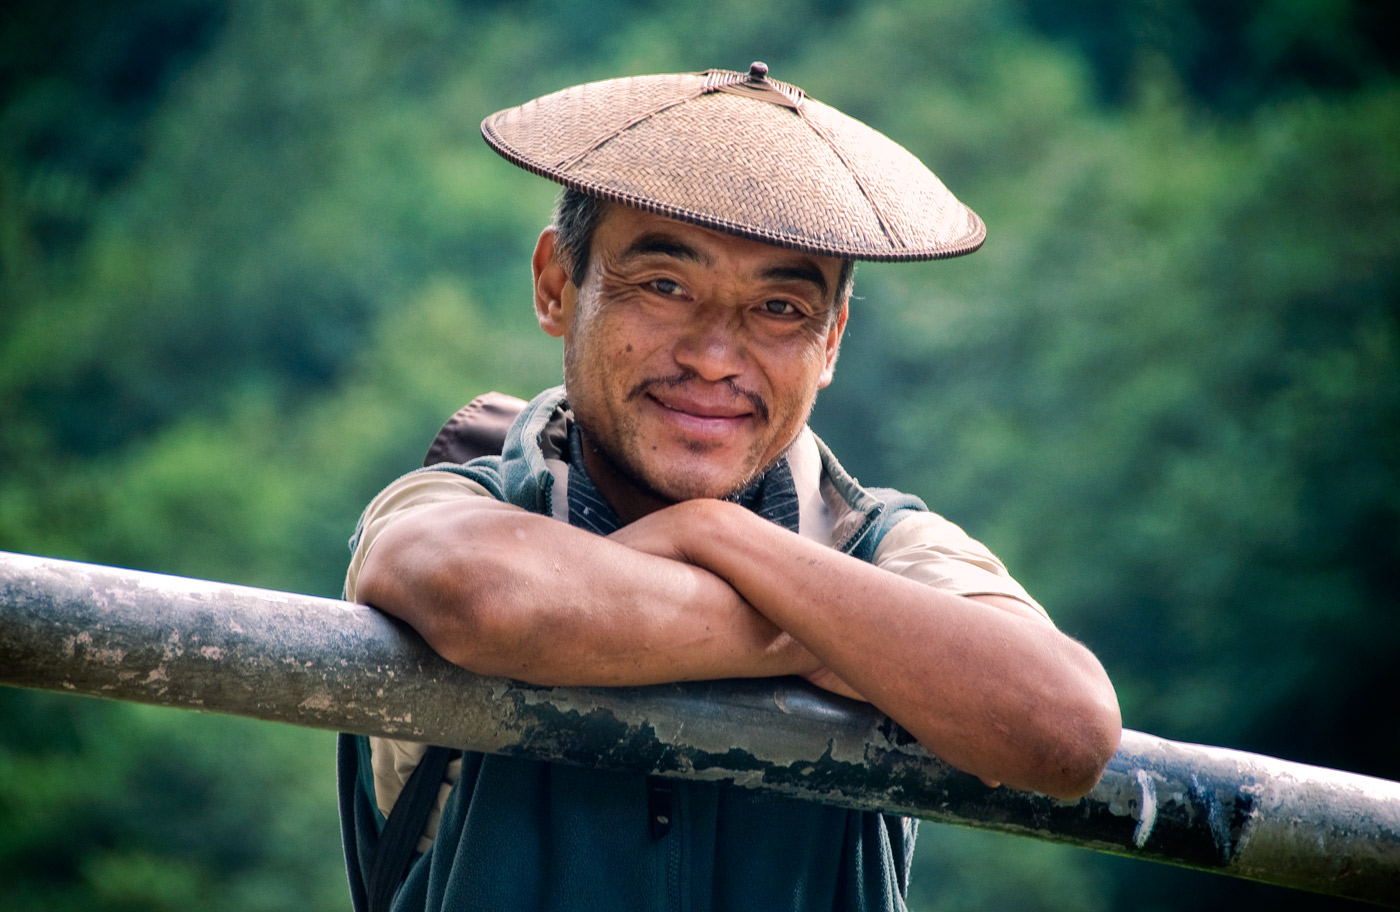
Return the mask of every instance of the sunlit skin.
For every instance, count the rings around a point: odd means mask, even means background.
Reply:
[[[804,426],[819,390],[830,383],[847,315],[846,301],[836,301],[841,261],[787,250],[619,206],[610,206],[599,221],[582,287],[575,286],[556,254],[553,228],[542,233],[534,257],[536,310],[542,329],[565,340],[565,381],[570,402],[585,439],[585,461],[591,477],[625,523],[670,503],[699,498],[723,497],[741,489],[782,455]]]

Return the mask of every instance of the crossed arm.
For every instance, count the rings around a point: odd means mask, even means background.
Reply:
[[[1076,798],[1093,786],[1118,743],[1120,718],[1112,685],[1094,655],[1013,598],[956,596],[916,583],[796,535],[728,502],[692,500],[655,512],[606,538],[482,497],[418,509],[383,530],[361,569],[355,598],[408,621],[444,657],[473,671],[551,685],[621,685],[697,679],[797,674],[836,692],[869,700],[905,727],[936,756],[985,780],[1065,798]]]

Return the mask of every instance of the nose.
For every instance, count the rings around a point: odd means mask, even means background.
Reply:
[[[677,363],[706,381],[718,381],[735,377],[743,373],[746,357],[746,347],[741,316],[728,308],[698,305],[693,311],[674,347],[674,356]]]

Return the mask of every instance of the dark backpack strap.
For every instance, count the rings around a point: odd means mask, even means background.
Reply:
[[[463,463],[479,456],[500,454],[507,432],[515,419],[527,404],[523,399],[493,391],[477,397],[449,418],[432,443],[423,464],[429,466],[441,463]]]
[[[436,801],[448,764],[461,751],[430,745],[405,785],[379,834],[368,876],[367,890],[368,912],[387,912],[411,862],[417,844]],[[480,456],[500,454],[508,429],[528,403],[515,397],[493,391],[477,397],[449,418],[431,444],[424,461],[425,467],[442,463],[463,463]]]
[[[368,912],[389,912],[395,894],[404,877],[425,823],[434,805],[449,762],[460,751],[438,746],[429,746],[408,780],[393,807],[379,836],[367,883]]]

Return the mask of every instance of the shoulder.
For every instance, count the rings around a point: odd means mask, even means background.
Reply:
[[[471,497],[501,498],[488,473],[459,471],[462,467],[453,466],[418,470],[401,477],[389,485],[372,500],[362,515],[357,535],[362,539],[372,534],[374,527],[401,517],[409,512],[448,501]]]

